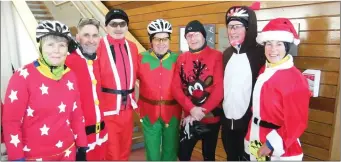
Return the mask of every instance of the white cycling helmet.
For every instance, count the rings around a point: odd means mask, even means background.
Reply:
[[[64,37],[70,41],[72,38],[72,36],[68,27],[64,24],[58,21],[45,20],[40,22],[39,23],[36,29],[36,39],[38,44],[42,37],[49,35],[55,35],[59,36]]]
[[[168,21],[161,19],[157,19],[148,24],[147,28],[149,36],[150,35],[158,33],[163,33],[163,32],[171,34],[172,32],[172,26]]]

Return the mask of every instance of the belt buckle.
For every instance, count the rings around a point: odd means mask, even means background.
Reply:
[[[165,100],[159,100],[158,103],[158,105],[165,105]]]
[[[97,135],[100,131],[100,122],[97,122],[96,124],[96,128],[95,132]]]
[[[253,121],[256,120],[258,121],[253,123],[255,123],[255,124],[259,126],[261,119],[258,117],[253,117]]]

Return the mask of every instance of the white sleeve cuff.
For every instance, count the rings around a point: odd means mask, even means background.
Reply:
[[[131,93],[130,95],[129,95],[131,100],[131,104],[133,108],[133,109],[137,109],[138,107],[136,102],[133,98]]]
[[[273,148],[274,148],[273,155],[276,156],[280,157],[281,156],[285,153],[283,143],[282,137],[278,134],[276,130],[272,130],[266,137],[266,138],[270,143]]]

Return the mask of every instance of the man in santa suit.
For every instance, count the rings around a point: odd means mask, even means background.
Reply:
[[[254,88],[253,96],[252,119],[250,120],[247,134],[245,138],[245,145],[246,159],[255,160],[267,160],[269,159],[278,161],[281,160],[302,160],[303,154],[299,138],[307,127],[310,93],[307,81],[298,69],[294,65],[293,58],[288,52],[291,46],[299,44],[299,38],[290,20],[285,18],[279,18],[271,20],[257,37],[257,42],[265,47],[265,54],[267,61],[264,67],[261,71]]]
[[[132,42],[126,39],[125,38],[125,34],[128,30],[128,25],[129,21],[128,16],[123,10],[117,9],[112,9],[105,15],[105,24],[108,34],[101,39],[97,51],[101,82],[100,81],[101,89],[100,97],[101,97],[100,107],[103,112],[105,122],[109,133],[106,160],[128,160],[131,149],[133,129],[133,108],[138,108],[134,98],[134,87],[136,79],[136,71],[138,51],[137,46]]]
[[[88,144],[89,149],[87,150],[86,159],[89,160],[104,160],[106,147],[106,142],[108,138],[107,130],[105,129],[105,125],[102,112],[99,107],[99,101],[98,92],[100,92],[100,87],[98,83],[100,82],[98,65],[96,61],[96,51],[100,40],[99,29],[100,22],[95,19],[82,18],[78,25],[78,34],[76,35],[76,39],[79,43],[78,48],[68,55],[66,60],[66,64],[69,68],[75,72],[77,78],[77,82],[79,86],[80,93],[80,97],[82,105],[81,107],[83,111],[85,119],[85,130],[87,134]],[[81,156],[77,156],[77,160],[86,160],[81,158]]]
[[[77,152],[84,155],[87,149],[87,140],[84,128],[84,119],[81,106],[78,87],[75,74],[64,64],[68,51],[70,43],[72,40],[69,28],[64,24],[58,21],[47,21],[39,22],[36,32],[37,42],[41,44],[39,45],[40,55],[38,59],[17,70],[12,76],[8,84],[2,117],[2,123],[5,142],[8,154],[8,160],[40,160],[54,161],[58,160],[69,161],[75,161]]]

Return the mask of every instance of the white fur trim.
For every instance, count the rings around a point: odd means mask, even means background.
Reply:
[[[265,31],[267,32],[263,32],[259,33],[257,37],[256,38],[257,43],[264,45],[264,42],[274,40],[283,41],[293,43],[296,45],[297,45],[301,42],[300,41],[299,39],[295,39],[293,34],[291,32],[283,31]]]
[[[117,90],[121,90],[121,84],[118,72],[116,66],[116,65],[113,58],[108,39],[108,35],[104,37],[104,41],[106,48],[109,59],[114,76],[114,80],[116,85]],[[122,97],[119,93],[116,98],[116,110],[114,110],[103,112],[104,116],[107,116],[119,114],[121,103],[121,97]]]
[[[103,138],[99,138],[97,137],[95,142],[88,144],[89,149],[86,151],[88,152],[94,149],[95,149],[96,145],[100,146],[105,142],[108,140],[108,132]]]
[[[249,154],[250,156],[249,146],[250,142],[244,138],[244,149],[245,153]]]
[[[121,85],[120,80],[116,66],[114,61],[113,60],[112,52],[111,52],[108,40],[107,38],[109,36],[104,37],[104,42],[106,46],[108,56],[110,61],[114,76],[114,79],[118,90],[121,90]],[[134,66],[132,60],[132,56],[129,45],[127,40],[125,40],[125,44],[127,45],[127,51],[129,60],[130,68],[130,78],[129,89],[132,89],[134,84],[133,79],[133,74]],[[116,110],[108,111],[104,112],[104,116],[116,115],[119,114],[121,103],[121,99],[122,95],[118,94],[117,97],[117,101]],[[137,105],[135,101],[132,96],[132,93],[129,95],[133,109],[137,109]]]
[[[129,89],[132,89],[134,85],[133,86],[134,81],[133,83],[133,77],[134,65],[132,61],[132,57],[128,41],[126,40],[125,39],[125,43],[127,46],[127,51],[129,59],[130,67],[130,80]],[[130,93],[129,96],[130,96],[131,104],[134,110],[135,109],[138,107],[135,101],[134,99],[133,101],[132,93]]]
[[[89,74],[91,81],[96,80],[97,80],[94,74],[94,69],[93,65],[87,65],[88,74]],[[101,121],[101,114],[100,109],[98,105],[94,104],[95,109],[96,121],[97,123]],[[93,94],[92,92],[92,94],[94,101],[98,101],[98,99],[99,101],[98,96],[96,88],[96,84],[95,86],[92,82],[91,85]],[[83,55],[79,48],[78,49],[77,47],[76,52],[87,64],[87,60]]]
[[[296,45],[300,44],[300,40],[299,39],[295,39],[294,37],[294,42],[292,42]]]
[[[283,143],[282,137],[278,134],[276,130],[272,130],[266,137],[266,138],[270,143],[271,145],[274,149],[273,155],[277,157],[279,157],[281,156],[285,153]]]
[[[266,81],[267,81],[274,75],[277,70],[275,69],[265,69],[264,73],[260,74],[255,84],[253,92],[253,107],[252,112],[253,110],[253,115],[252,120],[255,116],[256,117],[260,120],[261,120],[261,112],[260,114],[261,109],[260,107],[261,93],[262,87]],[[260,136],[260,126],[256,124],[253,122],[251,122],[250,133],[250,141],[257,140],[259,141],[260,139],[259,134]]]

